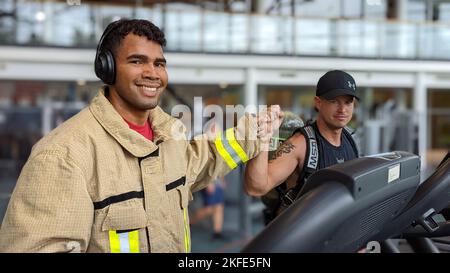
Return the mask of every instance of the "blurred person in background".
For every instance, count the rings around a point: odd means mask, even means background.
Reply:
[[[213,233],[211,239],[214,240],[221,240],[225,239],[223,232],[224,213],[225,205],[225,195],[224,191],[226,186],[224,177],[218,177],[214,183],[207,184],[207,187],[201,190],[201,193],[203,201],[203,207],[202,207],[196,211],[190,221],[193,226],[208,217],[211,217],[213,226]]]

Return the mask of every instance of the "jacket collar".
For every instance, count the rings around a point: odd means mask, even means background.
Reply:
[[[159,143],[170,138],[171,134],[170,135],[172,124],[177,120],[167,114],[158,106],[151,110],[149,119],[151,123],[154,134],[154,142],[150,141],[143,136],[128,127],[128,126],[124,120],[105,96],[103,88],[101,89],[89,106],[90,111],[102,127],[122,146],[135,157],[145,157],[159,148],[155,143]]]

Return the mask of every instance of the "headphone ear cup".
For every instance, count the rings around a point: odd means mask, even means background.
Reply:
[[[116,74],[114,57],[112,53],[109,51],[105,51],[105,54],[107,62],[107,80],[109,85],[113,85],[115,82]]]
[[[115,81],[115,65],[114,58],[110,51],[106,50],[107,51],[101,51],[99,54],[97,59],[95,63],[95,72],[98,78],[99,77],[105,84],[112,85],[113,85]]]

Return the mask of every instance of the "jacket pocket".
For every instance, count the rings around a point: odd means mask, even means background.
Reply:
[[[180,205],[180,209],[187,209],[189,200],[189,191],[188,187],[178,187],[177,190],[179,195]]]
[[[110,205],[108,212],[102,225],[102,231],[108,232],[108,237],[111,253],[137,253],[141,251],[140,242],[146,242],[141,238],[144,234],[143,230],[147,225],[148,222],[146,213],[142,205],[132,202],[134,203],[121,203]]]

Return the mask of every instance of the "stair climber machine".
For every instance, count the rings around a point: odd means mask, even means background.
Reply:
[[[242,252],[260,253],[285,252],[358,252],[373,243],[377,244],[382,252],[399,252],[398,247],[392,242],[396,238],[405,238],[415,252],[439,252],[437,245],[446,243],[432,238],[450,236],[450,222],[447,208],[450,201],[450,152],[444,159],[432,175],[421,183],[420,176],[420,160],[418,156],[407,152],[397,151],[364,157],[332,166],[318,171],[311,176],[305,184],[293,204],[275,219],[247,245],[243,248]]]

